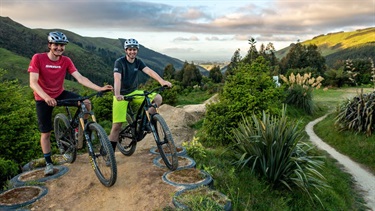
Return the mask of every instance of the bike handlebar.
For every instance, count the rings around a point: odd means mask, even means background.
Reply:
[[[61,100],[56,100],[57,104],[57,106],[78,106],[77,103],[78,102],[82,102],[87,99],[92,98],[94,96],[102,97],[104,93],[111,91],[112,90],[104,90],[106,91],[101,91],[91,94],[87,96],[85,96],[78,98],[65,99]]]
[[[133,94],[128,96],[124,96],[124,100],[129,101],[130,101],[136,96],[146,96],[152,93],[157,91],[160,92],[164,91],[166,89],[171,88],[169,87],[165,85],[166,86],[160,86],[155,88],[150,91],[148,91],[144,90],[142,94]]]

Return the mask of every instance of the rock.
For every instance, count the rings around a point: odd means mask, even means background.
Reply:
[[[192,140],[195,134],[195,130],[190,126],[203,118],[206,112],[206,104],[216,102],[217,100],[217,95],[214,95],[213,97],[206,101],[202,104],[194,105],[187,105],[181,108],[174,107],[166,104],[160,105],[159,112],[166,122],[173,136],[174,141],[176,146],[182,146],[182,142],[187,142]],[[138,150],[150,150],[151,148],[156,146],[155,142],[152,136],[152,134],[148,134],[142,141],[138,142],[137,147]]]

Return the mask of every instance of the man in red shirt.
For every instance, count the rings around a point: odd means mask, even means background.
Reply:
[[[101,87],[95,84],[85,77],[80,74],[70,58],[62,55],[65,50],[65,45],[69,42],[65,34],[58,32],[50,32],[48,36],[48,44],[49,52],[43,53],[38,53],[33,56],[28,69],[30,82],[30,86],[33,90],[36,103],[36,109],[38,120],[39,129],[41,133],[40,143],[46,162],[45,175],[53,175],[53,168],[51,156],[51,144],[50,139],[52,127],[52,113],[53,109],[57,104],[56,100],[71,98],[76,98],[80,97],[78,94],[64,90],[64,83],[65,75],[67,70],[80,84],[97,91],[113,90],[112,86],[108,85]],[[90,108],[88,99],[86,102]]]

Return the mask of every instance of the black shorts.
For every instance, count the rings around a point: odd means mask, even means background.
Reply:
[[[52,118],[52,114],[54,107],[50,106],[43,100],[38,100],[40,101],[36,101],[36,112],[37,114],[39,131],[42,133],[46,133],[50,132],[53,128]],[[57,100],[67,99],[74,98],[79,98],[80,96],[78,94],[64,90],[56,99]]]

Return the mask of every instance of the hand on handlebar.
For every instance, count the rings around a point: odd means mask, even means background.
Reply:
[[[50,97],[49,97],[45,99],[45,103],[46,101],[47,105],[52,106],[53,106],[53,107],[57,105],[57,103],[55,99]]]
[[[112,91],[113,89],[114,88],[110,85],[106,85],[102,87],[101,87],[100,91],[104,92],[105,91]]]
[[[164,87],[168,87],[171,88],[172,86],[172,84],[168,81],[163,80],[160,84]]]
[[[115,96],[117,101],[121,101],[124,100],[124,96],[122,95],[117,95]]]

